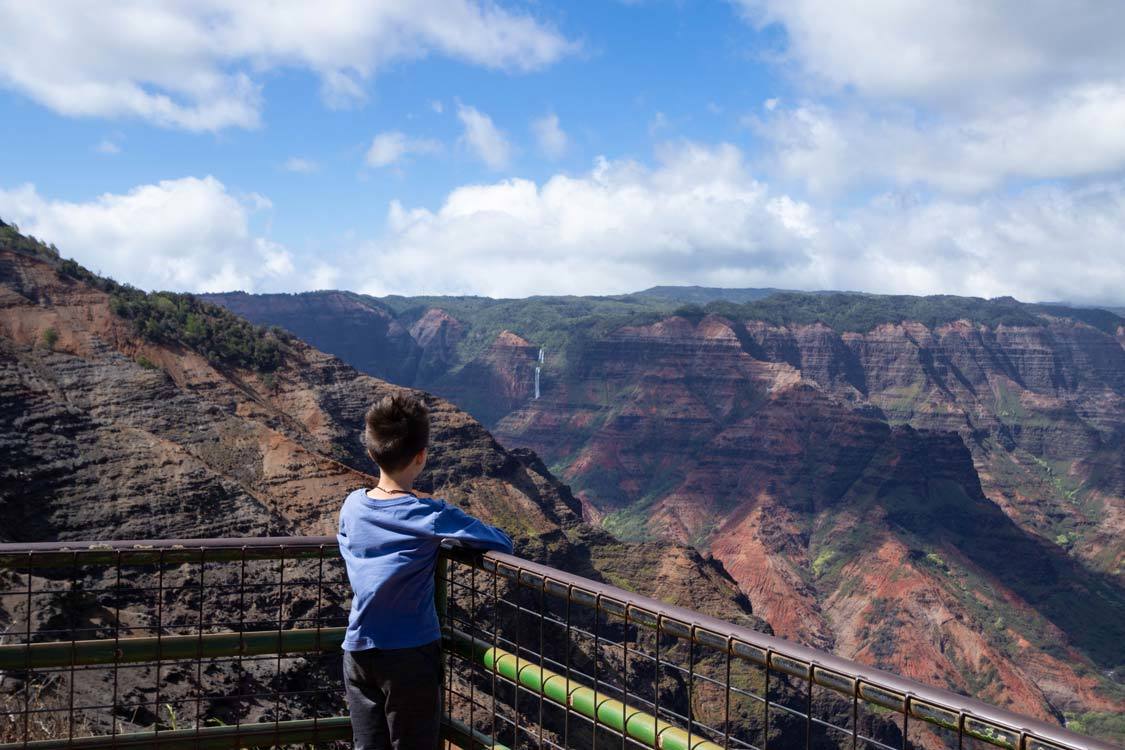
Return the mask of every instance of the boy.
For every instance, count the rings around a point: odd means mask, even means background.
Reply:
[[[364,439],[369,456],[378,464],[381,476],[375,488],[354,490],[346,499],[340,513],[338,540],[354,595],[344,642],[343,671],[355,749],[435,750],[439,745],[442,688],[441,633],[434,601],[434,573],[439,545],[447,538],[474,549],[513,552],[508,535],[427,494],[413,491],[411,486],[426,464],[429,431],[428,410],[418,399],[405,394],[384,397],[366,412]]]

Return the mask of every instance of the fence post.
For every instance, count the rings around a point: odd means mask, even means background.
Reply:
[[[439,554],[435,568],[435,602],[437,613],[439,617],[439,622],[443,622],[447,615],[448,597],[448,593],[446,580],[447,570],[447,561],[444,556]]]

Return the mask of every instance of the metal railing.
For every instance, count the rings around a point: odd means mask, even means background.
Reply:
[[[952,693],[514,556],[444,554],[437,586],[446,662],[444,736],[459,747],[660,748],[667,750],[762,750],[780,747],[897,749],[990,746],[1019,750],[1110,750],[1110,745]],[[334,537],[0,544],[0,748],[237,747],[332,744],[350,738],[338,658],[351,594]]]

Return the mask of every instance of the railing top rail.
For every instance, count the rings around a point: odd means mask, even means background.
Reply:
[[[803,663],[811,673],[813,669],[831,672],[862,684],[901,696],[904,701],[925,703],[957,714],[961,717],[983,720],[1007,729],[1020,737],[1017,747],[1025,747],[1024,737],[1030,737],[1075,750],[1117,750],[1113,745],[943,689],[932,687],[896,674],[740,626],[522,558],[495,552],[477,555],[454,552],[448,555],[456,560],[512,579],[519,584],[570,597],[575,602],[608,610],[628,611],[634,622],[645,623],[634,616],[642,612],[652,616],[652,623],[666,632],[713,645],[726,643],[737,651],[737,644],[746,644],[764,653],[767,660],[777,657]],[[252,556],[265,559],[298,556],[301,552],[321,554],[328,549],[336,552],[337,538],[326,536],[211,539],[131,540],[93,542],[0,543],[0,568],[24,567],[33,559],[36,566],[115,561],[125,555],[133,562],[153,562],[154,554],[157,560],[200,560],[215,561]]]
[[[288,549],[301,548],[318,548],[322,546],[337,546],[336,536],[282,536],[277,537],[207,538],[83,541],[18,542],[0,544],[0,555],[25,555],[30,552],[39,553],[62,552],[89,552],[111,550],[130,550],[195,548],[216,549],[227,549],[284,547]]]
[[[114,562],[119,559],[124,563],[141,564],[158,562],[217,561],[242,558],[275,559],[320,554],[321,550],[337,551],[337,539],[333,536],[294,536],[288,537],[209,538],[144,540],[72,541],[0,544],[0,568],[24,567],[32,559],[37,568],[61,567],[81,563],[93,564]]]

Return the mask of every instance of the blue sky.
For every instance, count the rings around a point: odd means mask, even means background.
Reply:
[[[297,291],[330,286],[379,293],[612,293],[665,283],[963,294],[1120,303],[1125,274],[1125,58],[1116,40],[1125,12],[1097,3],[1082,13],[1063,3],[957,3],[874,2],[845,13],[833,3],[802,0],[499,3],[455,0],[306,3],[161,2],[69,5],[49,13],[17,0],[0,0],[0,20],[16,41],[0,53],[0,217],[55,243],[85,264],[142,287],[205,290]]]

